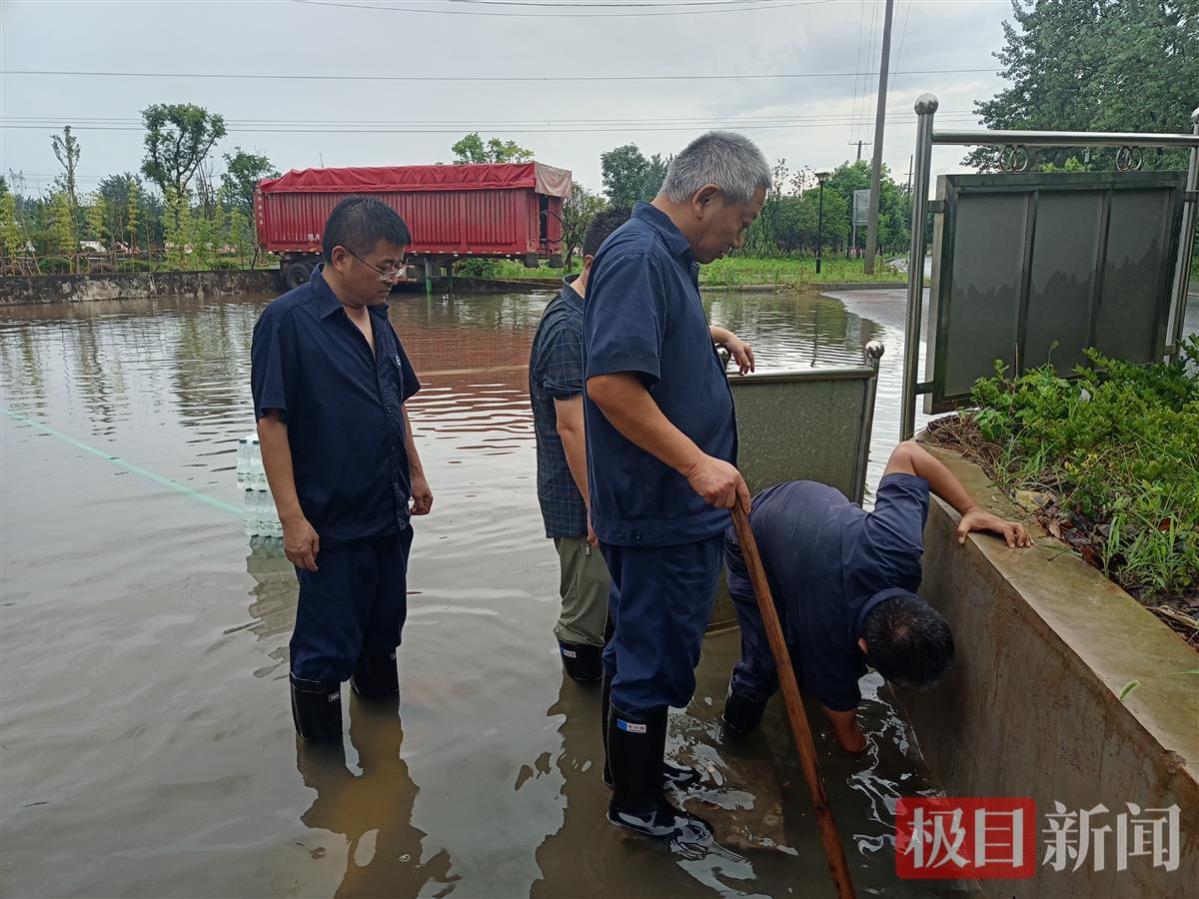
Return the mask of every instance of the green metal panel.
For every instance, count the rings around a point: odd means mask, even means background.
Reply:
[[[1092,346],[1133,361],[1146,362],[1162,358],[1183,199],[1183,173],[1166,172],[942,176],[937,183],[942,209],[936,214],[926,377],[932,388],[925,400],[926,413],[949,411],[967,398],[974,380],[992,374],[997,358],[1016,373],[1051,361],[1065,373],[1083,360],[1082,349]]]
[[[832,485],[860,503],[865,479],[866,452],[869,444],[868,421],[872,411],[877,372],[873,367],[866,366],[851,369],[815,370],[730,377],[736,408],[739,444],[738,463],[752,494],[785,480],[810,479]],[[735,614],[722,576],[710,626],[721,627],[735,622]]]

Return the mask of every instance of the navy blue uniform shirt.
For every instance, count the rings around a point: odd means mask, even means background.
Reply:
[[[251,385],[256,419],[277,408],[287,425],[296,488],[303,513],[320,537],[322,547],[383,536],[403,530],[409,523],[410,473],[401,405],[421,387],[388,317],[385,303],[368,307],[375,347],[375,354],[323,278],[321,266],[316,267],[309,282],[271,302],[262,313],[253,333]]]
[[[856,708],[861,699],[857,681],[866,671],[865,660],[857,644],[866,614],[887,597],[878,595],[894,587],[914,592],[920,585],[924,527],[929,505],[929,484],[924,478],[895,472],[881,479],[873,512],[865,512],[833,487],[809,481],[788,481],[761,492],[752,502],[751,524],[799,680],[804,688],[832,710],[845,711]],[[734,529],[726,531],[726,557],[729,591],[737,600],[742,627],[763,628]],[[764,636],[756,643],[766,655],[770,653]]]
[[[637,374],[664,415],[706,454],[735,464],[737,444],[733,402],[727,378],[712,342],[697,283],[697,270],[688,241],[664,213],[645,203],[637,203],[631,218],[604,242],[593,264],[584,311],[585,377],[618,373]],[[693,490],[684,477],[623,437],[589,398],[584,401],[592,523],[601,542],[630,547],[678,544],[702,540],[720,533],[729,524],[729,510],[711,507]]]
[[[546,306],[534,337],[530,356],[529,389],[535,428],[537,459],[537,492],[547,537],[556,538],[582,537],[586,535],[587,510],[581,494],[570,471],[562,441],[558,433],[555,401],[579,396],[583,390],[583,299],[571,286],[577,275],[565,280],[562,292]]]

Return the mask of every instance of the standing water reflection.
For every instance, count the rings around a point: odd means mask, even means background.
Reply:
[[[392,297],[391,318],[425,386],[409,409],[438,506],[423,522],[412,553],[410,612],[400,659],[403,730],[393,711],[348,700],[350,731],[345,756],[297,755],[286,696],[286,646],[295,611],[296,582],[290,565],[267,546],[248,551],[232,508],[241,504],[234,476],[237,439],[253,427],[248,381],[250,334],[266,296],[217,301],[159,300],[11,308],[0,321],[2,591],[0,650],[2,887],[6,893],[156,895],[826,895],[831,888],[782,711],[772,706],[763,731],[739,746],[723,744],[717,720],[738,642],[730,632],[708,637],[693,706],[672,719],[673,753],[706,771],[706,788],[687,801],[714,821],[725,852],[697,861],[676,860],[661,848],[625,838],[603,821],[608,794],[599,781],[598,695],[563,678],[551,629],[557,614],[556,558],[541,534],[524,363],[547,293]],[[821,296],[715,294],[708,299],[710,318],[753,343],[761,370],[858,364],[866,340],[885,342],[869,485],[876,483],[897,422],[901,333]],[[864,758],[847,758],[818,732],[829,790],[860,892],[885,888],[889,895],[929,895],[894,878],[890,845],[895,797],[929,790],[907,730],[888,702],[868,692],[864,719],[871,747]]]

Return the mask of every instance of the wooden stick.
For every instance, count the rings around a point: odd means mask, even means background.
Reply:
[[[854,899],[855,892],[818,766],[816,749],[785,640],[754,536],[745,511],[738,505],[731,511],[744,560],[751,579],[767,637],[775,660],[779,682],[791,728],[819,826],[823,848],[839,899]]]

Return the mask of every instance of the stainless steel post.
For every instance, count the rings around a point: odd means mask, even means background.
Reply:
[[[908,440],[914,435],[916,388],[918,380],[924,261],[926,248],[925,232],[927,217],[931,164],[933,121],[939,102],[933,94],[921,94],[915,102],[918,124],[913,187],[911,196],[912,218],[909,263],[900,432],[900,440]]]
[[[874,370],[874,375],[866,383],[866,394],[859,433],[859,448],[858,457],[855,463],[854,500],[859,506],[863,503],[872,435],[872,429],[878,384],[878,376],[881,360],[885,350],[884,344],[876,340],[870,340],[862,350],[866,362]]]
[[[1197,212],[1199,207],[1199,145],[1191,148],[1189,169],[1185,188],[1187,193],[1182,214],[1182,227],[1171,308],[1170,330],[1167,336],[1168,355],[1172,359],[1179,355],[1183,332],[1192,258],[1196,233]],[[1192,112],[1193,134],[1199,137],[1199,107]]]

